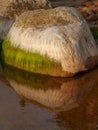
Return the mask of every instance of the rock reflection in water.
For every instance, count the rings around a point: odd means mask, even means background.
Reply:
[[[2,85],[0,85],[0,130],[34,130],[97,130],[98,120],[98,68],[86,73],[77,76],[73,78],[66,78],[68,79],[45,77],[46,76],[37,75],[30,73],[29,73],[5,66],[4,69],[4,73],[6,77],[6,78],[9,82],[8,83],[0,73],[0,81],[1,81],[5,82],[6,86]],[[13,90],[8,88],[7,86],[12,86],[10,87],[14,89]],[[18,97],[15,92],[15,91],[21,96]],[[21,100],[20,102],[21,106],[18,105],[20,98]],[[46,107],[51,109],[45,109]],[[29,102],[31,101],[32,103]]]
[[[44,76],[34,74],[18,70],[9,66],[5,66],[4,68],[4,72],[8,81],[13,89],[22,97],[20,104],[24,106],[25,104],[25,99],[27,99],[32,102],[41,103],[38,105],[49,108],[53,110],[60,110],[66,111],[76,107],[80,105],[83,100],[88,96],[88,92],[89,93],[96,82],[96,75],[92,75],[91,71],[82,75],[78,75],[77,77],[73,78],[56,78]]]

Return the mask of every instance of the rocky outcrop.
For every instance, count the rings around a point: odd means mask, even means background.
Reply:
[[[46,74],[54,76],[62,76],[67,77],[72,76],[79,72],[88,70],[98,64],[98,49],[96,45],[92,35],[86,22],[79,12],[74,8],[62,7],[58,7],[58,8],[46,10],[42,10],[28,11],[23,13],[20,17],[16,19],[16,21],[13,25],[6,39],[3,44],[3,50],[4,62],[11,65],[25,70],[30,71],[37,73]]]

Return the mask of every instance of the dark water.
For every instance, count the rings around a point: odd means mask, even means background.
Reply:
[[[2,71],[2,69],[0,69],[0,76],[0,130],[98,130],[98,68],[95,69],[86,73],[81,74],[73,78],[53,78],[45,76],[37,75],[18,70],[9,66],[4,66]]]

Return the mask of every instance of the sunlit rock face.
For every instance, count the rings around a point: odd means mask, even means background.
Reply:
[[[1,0],[0,3],[0,15],[3,16],[10,17],[11,18],[15,18],[23,12],[27,10],[32,10],[37,9],[41,8],[39,9],[43,8],[48,9],[46,8],[51,8],[51,5],[49,1],[47,0]]]
[[[0,42],[4,39],[10,29],[12,25],[12,24],[16,18],[17,17],[22,13],[27,10],[32,10],[42,8],[46,9],[51,8],[51,5],[49,1],[47,0],[1,0],[0,3]]]
[[[17,18],[15,23],[13,25],[6,39],[3,44],[3,52],[4,62],[13,66],[29,71],[37,73],[50,75],[53,76],[60,76],[67,77],[72,76],[79,72],[88,70],[98,64],[98,49],[96,45],[92,35],[86,22],[79,12],[74,8],[62,7],[58,7],[54,9],[44,10],[44,9],[32,11],[27,11],[25,12]]]
[[[19,70],[9,66],[8,66],[4,68],[4,72],[5,76],[9,83],[12,88],[19,94],[21,98],[25,100],[27,99],[33,103],[35,103],[35,101],[40,105],[44,107],[59,111],[64,110],[66,111],[79,106],[87,97],[90,92],[91,91],[92,91],[94,84],[95,86],[98,78],[97,76],[98,70],[98,69],[92,71],[83,75],[78,76],[74,78],[56,78],[39,75],[22,71]]]

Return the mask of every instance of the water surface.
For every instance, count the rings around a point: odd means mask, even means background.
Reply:
[[[97,130],[98,128],[98,68],[95,69],[86,73],[83,73],[78,75],[73,78],[55,78],[47,76],[43,76],[19,70],[6,65],[3,67],[3,71],[1,68],[0,75],[0,130]]]

